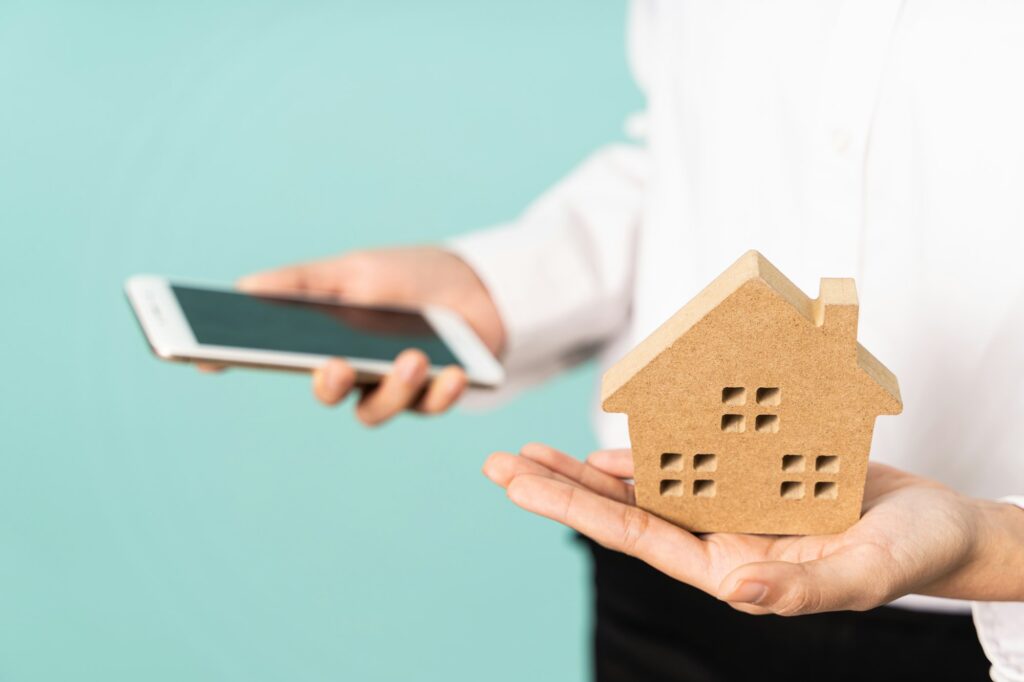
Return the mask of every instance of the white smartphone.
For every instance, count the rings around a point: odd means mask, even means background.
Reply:
[[[456,312],[437,306],[409,308],[354,305],[327,298],[251,295],[232,290],[183,283],[152,275],[136,275],[125,281],[125,292],[153,352],[162,359],[184,361],[200,361],[230,365],[309,371],[321,366],[331,357],[344,358],[355,368],[359,383],[376,383],[390,370],[395,356],[406,348],[419,348],[429,357],[431,377],[448,365],[462,366],[472,386],[494,388],[504,381],[504,370],[467,323]]]

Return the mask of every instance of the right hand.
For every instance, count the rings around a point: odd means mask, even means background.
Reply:
[[[356,304],[417,306],[432,304],[448,307],[462,315],[492,353],[499,355],[505,344],[505,331],[498,312],[490,295],[471,267],[456,255],[435,247],[408,247],[359,251],[332,258],[249,275],[238,281],[238,289],[253,294],[310,294],[334,296]],[[432,381],[427,378],[428,359],[421,350],[407,349],[398,355],[390,373],[378,384],[365,390],[356,406],[356,417],[366,425],[378,425],[406,409],[432,414],[444,412],[461,396],[467,384],[465,372],[457,366],[446,367]],[[313,373],[313,391],[317,399],[329,407],[338,404],[355,388],[356,372],[346,361],[334,358]],[[218,366],[204,363],[198,366],[205,371],[218,370]]]

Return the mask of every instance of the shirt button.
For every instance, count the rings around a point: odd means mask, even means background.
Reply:
[[[852,139],[852,135],[849,130],[843,129],[836,129],[832,131],[832,147],[834,152],[838,155],[845,156],[851,145]]]

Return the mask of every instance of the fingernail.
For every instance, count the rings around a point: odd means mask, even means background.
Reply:
[[[456,398],[463,388],[463,381],[453,378],[448,381],[443,390],[446,398]]]
[[[754,604],[758,604],[766,595],[768,590],[767,586],[761,583],[753,581],[741,581],[730,595],[726,596],[725,600],[731,602],[737,602]]]
[[[414,357],[410,357],[402,363],[401,363],[398,369],[399,376],[404,383],[409,384],[413,384],[417,382],[420,369],[420,366]]]
[[[342,385],[342,378],[340,368],[334,364],[328,364],[325,368],[324,386],[328,394],[332,397],[334,397],[341,393],[343,389]]]

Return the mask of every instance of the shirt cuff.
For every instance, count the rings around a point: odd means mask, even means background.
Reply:
[[[506,334],[505,347],[501,360],[508,372],[546,375],[572,364],[588,354],[584,348],[570,353],[562,345],[574,336],[572,330],[564,330],[567,314],[577,295],[569,279],[553,276],[551,268],[537,267],[547,256],[544,243],[524,244],[524,236],[516,226],[507,224],[472,232],[449,240],[441,246],[461,258],[473,269],[488,291],[500,315]]]
[[[987,657],[991,663],[990,675],[993,682],[1024,682],[1024,602],[972,602],[973,618],[980,642]],[[1010,496],[999,501],[1012,504],[1024,509],[1024,496]]]

